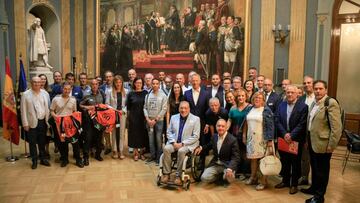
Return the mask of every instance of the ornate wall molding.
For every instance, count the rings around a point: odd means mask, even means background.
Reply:
[[[320,25],[324,25],[325,21],[328,19],[329,13],[318,13],[316,14],[318,22]]]

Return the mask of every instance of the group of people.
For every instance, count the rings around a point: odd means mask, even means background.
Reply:
[[[160,53],[164,50],[177,51],[191,51],[195,54],[194,61],[194,70],[205,69],[209,76],[215,73],[231,72],[234,75],[243,75],[242,62],[242,58],[244,39],[244,29],[241,23],[241,17],[230,16],[228,4],[225,0],[219,0],[217,5],[208,3],[199,5],[199,9],[188,7],[181,13],[174,5],[170,6],[169,14],[164,17],[158,12],[152,11],[143,24],[133,25],[125,25],[121,29],[117,23],[111,27],[106,33],[106,27],[102,32],[102,45],[103,51],[101,68],[114,67],[110,71],[118,73],[124,77],[126,76],[126,72],[129,68],[133,68],[132,57],[132,50],[136,50],[145,49],[147,54],[155,54]]]
[[[205,168],[205,158],[212,149],[213,157],[200,178],[205,182],[223,181],[227,184],[234,180],[236,174],[247,185],[256,185],[256,190],[264,190],[268,185],[266,176],[259,174],[259,161],[268,154],[276,153],[272,148],[280,138],[289,144],[295,142],[299,145],[294,154],[279,150],[282,167],[281,173],[282,181],[275,188],[289,187],[289,194],[295,194],[298,190],[297,185],[309,185],[309,171],[311,166],[312,179],[310,188],[300,190],[305,193],[315,195],[306,202],[323,202],[329,177],[331,155],[340,138],[342,128],[340,107],[336,100],[327,95],[327,82],[320,80],[314,81],[312,77],[305,75],[303,86],[294,86],[288,78],[282,81],[282,91],[279,95],[274,91],[272,80],[262,75],[258,75],[256,68],[252,67],[249,71],[249,78],[243,82],[240,76],[231,77],[230,72],[224,72],[222,76],[213,73],[210,85],[204,85],[199,74],[193,71],[189,73],[187,84],[182,73],[177,74],[175,79],[161,71],[156,77],[149,72],[144,78],[138,77],[134,68],[128,71],[128,81],[110,71],[105,72],[103,83],[100,78],[92,79],[88,87],[86,72],[79,74],[79,86],[75,85],[75,76],[68,72],[63,83],[61,72],[54,72],[54,84],[48,86],[46,76],[42,75],[31,78],[31,89],[27,90],[21,98],[21,110],[22,126],[27,133],[32,161],[32,168],[36,170],[39,159],[41,165],[50,166],[48,149],[49,141],[48,130],[51,126],[55,146],[60,152],[61,167],[65,167],[69,162],[68,155],[68,144],[72,143],[73,153],[77,167],[89,166],[89,158],[93,151],[95,160],[103,161],[102,154],[103,149],[105,155],[110,153],[113,159],[124,159],[126,154],[125,137],[127,129],[128,147],[135,161],[144,160],[148,164],[154,163],[158,165],[162,154],[163,174],[161,181],[165,183],[170,180],[172,153],[177,152],[178,157],[175,184],[181,184],[180,175],[185,154],[191,152],[201,156],[201,165]],[[121,117],[114,128],[109,132],[94,122],[93,116],[102,114],[98,107],[102,104],[120,113]]]

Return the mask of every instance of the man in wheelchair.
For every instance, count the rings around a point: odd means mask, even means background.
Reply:
[[[208,166],[203,173],[201,177],[202,182],[211,183],[215,182],[219,180],[224,182],[222,183],[228,184],[234,180],[235,176],[235,171],[237,167],[240,160],[240,153],[238,145],[237,140],[234,136],[226,131],[226,121],[223,119],[219,119],[216,124],[216,129],[218,133],[211,137],[211,141],[207,144],[203,146],[199,146],[195,149],[194,154],[197,155],[205,151],[205,152],[212,149],[213,151],[213,157]]]
[[[179,106],[179,114],[173,115],[170,120],[170,123],[167,129],[167,136],[168,140],[163,150],[163,174],[161,177],[161,182],[166,184],[169,180],[172,167],[171,166],[172,161],[171,154],[177,151],[177,167],[176,176],[174,184],[178,185],[182,185],[181,174],[185,157],[188,152],[193,152],[195,148],[199,146],[200,128],[200,118],[190,113],[190,104],[186,101],[182,101]]]

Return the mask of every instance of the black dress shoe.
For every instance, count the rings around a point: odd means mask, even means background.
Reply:
[[[51,166],[49,162],[45,159],[43,160],[41,160],[40,163],[41,165],[48,166],[48,167]]]
[[[317,197],[313,196],[315,197],[310,198],[305,201],[305,203],[323,203],[324,202],[324,198],[322,197]]]
[[[84,158],[83,161],[84,166],[88,166],[89,164],[89,159],[88,158]]]
[[[32,163],[31,169],[32,167],[32,169],[36,169],[37,167],[37,163],[38,165],[37,160],[33,160]]]
[[[304,189],[304,188],[300,190],[301,192],[305,194],[314,195],[315,193],[315,192],[311,187],[307,189]]]
[[[77,160],[76,162],[76,166],[80,167],[78,168],[83,168],[84,166],[84,164],[82,160]]]
[[[289,192],[289,194],[296,194],[298,192],[298,188],[295,186],[291,186]]]
[[[280,183],[276,185],[275,184],[275,188],[279,189],[287,187],[289,187],[289,184],[287,184],[283,182]]]
[[[103,159],[100,155],[96,155],[95,158],[95,159],[99,161],[103,161]]]
[[[66,167],[69,162],[68,160],[63,160],[60,165],[62,167]]]

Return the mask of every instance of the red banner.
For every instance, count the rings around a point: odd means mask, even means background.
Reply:
[[[12,77],[11,76],[9,59],[7,57],[5,62],[6,64],[6,71],[4,87],[3,107],[3,135],[4,139],[11,140],[14,144],[18,145],[19,143],[19,127],[17,117],[16,105],[16,101],[14,93]]]

